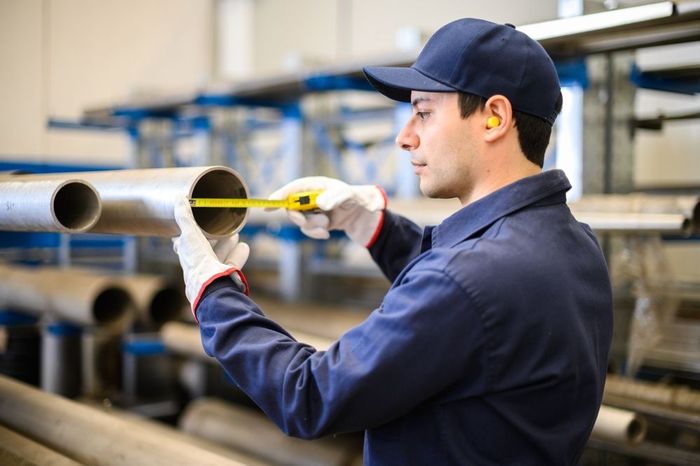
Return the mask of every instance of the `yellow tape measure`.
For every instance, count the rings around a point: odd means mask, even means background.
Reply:
[[[316,199],[322,191],[308,191],[291,194],[287,199],[276,200],[241,198],[237,199],[231,198],[193,198],[189,200],[191,206],[197,208],[283,208],[290,210],[305,211],[317,209]]]

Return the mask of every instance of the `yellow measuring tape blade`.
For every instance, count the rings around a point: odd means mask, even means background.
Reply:
[[[237,199],[231,198],[193,198],[189,200],[191,206],[197,208],[203,207],[204,208],[285,208],[291,210],[295,210],[304,211],[317,209],[316,198],[322,191],[310,191],[306,192],[301,192],[290,195],[286,200],[277,200],[257,199],[241,198]]]

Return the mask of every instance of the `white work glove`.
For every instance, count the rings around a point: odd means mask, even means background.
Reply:
[[[175,204],[174,215],[181,232],[180,236],[173,238],[173,248],[179,259],[183,272],[186,296],[192,306],[192,310],[196,320],[196,309],[203,292],[208,285],[218,278],[228,276],[239,286],[244,293],[248,294],[248,287],[247,282],[241,270],[248,258],[250,250],[248,244],[240,242],[237,234],[224,239],[214,240],[207,240],[196,223],[191,208],[187,199],[183,198]]]
[[[352,241],[369,248],[376,239],[383,223],[384,213],[387,203],[386,193],[378,186],[366,185],[349,185],[339,180],[327,177],[315,176],[297,179],[287,184],[270,195],[269,200],[282,200],[295,193],[304,191],[323,190],[316,200],[318,207],[324,212],[304,212],[289,210],[288,215],[291,221],[301,227],[301,231],[309,237],[317,239],[329,239],[329,230],[343,230]]]

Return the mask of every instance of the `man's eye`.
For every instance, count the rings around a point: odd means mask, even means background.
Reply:
[[[417,112],[416,114],[419,119],[424,120],[428,118],[429,114],[429,112]]]

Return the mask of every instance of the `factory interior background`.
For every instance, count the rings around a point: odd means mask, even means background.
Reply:
[[[573,183],[568,200],[576,217],[592,226],[607,258],[615,299],[615,329],[604,403],[617,416],[612,424],[595,428],[580,464],[641,465],[700,464],[700,50],[700,1],[562,0],[515,1],[281,0],[0,0],[0,184],[21,172],[40,173],[162,169],[164,194],[176,183],[193,184],[210,172],[195,167],[221,167],[215,176],[246,187],[251,197],[264,198],[288,181],[305,175],[327,175],[355,184],[381,184],[389,194],[389,207],[424,225],[436,224],[460,207],[456,200],[423,200],[407,154],[394,145],[397,131],[411,114],[410,106],[393,102],[370,89],[360,73],[363,65],[410,65],[429,36],[443,24],[465,16],[515,24],[536,38],[550,21],[603,14],[593,27],[540,40],[556,61],[564,96],[564,109],[553,131],[544,168],[562,168]],[[184,292],[182,273],[171,245],[172,225],[134,218],[130,225],[99,229],[32,231],[1,221],[0,265],[0,464],[21,464],[20,459],[47,465],[55,457],[69,464],[117,464],[125,448],[117,438],[142,446],[141,464],[203,464],[201,454],[249,465],[362,465],[361,433],[310,441],[285,437],[226,377],[214,360],[205,355]],[[264,311],[301,340],[323,350],[375,309],[390,285],[365,251],[340,234],[324,242],[308,239],[281,213],[249,208],[246,219],[232,218],[252,252],[245,269],[253,296]],[[655,6],[658,17],[635,20],[632,14],[610,15]],[[129,178],[134,193],[152,190],[147,175]]]

